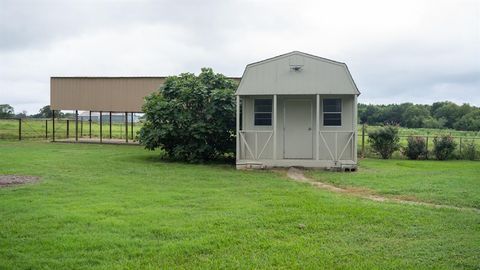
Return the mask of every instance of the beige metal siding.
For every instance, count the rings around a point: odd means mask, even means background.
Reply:
[[[91,78],[51,77],[51,107],[55,110],[77,110],[100,111],[125,112],[141,112],[142,105],[146,96],[159,89],[165,80],[165,77],[129,77],[107,78]]]
[[[57,110],[73,110],[125,112],[141,112],[145,97],[159,89],[165,81],[166,77],[51,77],[51,87],[50,104],[52,109]],[[230,77],[231,80],[240,81],[240,78],[234,77]]]

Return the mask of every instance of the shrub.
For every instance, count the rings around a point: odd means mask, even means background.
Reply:
[[[399,144],[398,127],[389,125],[387,125],[369,133],[368,136],[368,140],[374,152],[378,153],[383,159],[388,159],[392,156],[393,152],[399,149]]]
[[[426,142],[424,137],[414,136],[409,136],[407,140],[408,144],[407,147],[405,147],[403,152],[405,156],[409,157],[408,158],[413,160],[422,159],[426,157],[427,150],[426,147]]]
[[[474,160],[477,158],[478,154],[476,145],[473,139],[469,141],[465,141],[465,143],[463,147],[462,148],[462,153],[461,157],[464,159],[470,160]]]
[[[434,143],[434,147],[433,151],[435,155],[438,160],[446,160],[452,157],[452,155],[456,147],[456,143],[454,141],[453,137],[449,135],[444,135],[440,137],[435,137],[433,141]]]
[[[198,76],[191,73],[186,73],[166,78],[163,88],[147,97],[143,109],[145,116],[144,125],[139,133],[139,142],[150,150],[161,147],[171,159],[193,162],[198,162],[217,159],[234,152],[235,144],[235,101],[234,92],[238,84],[220,74],[215,74],[212,69],[204,68]]]

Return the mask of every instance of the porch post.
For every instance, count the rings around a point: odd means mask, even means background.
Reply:
[[[358,121],[357,117],[358,112],[357,95],[354,95],[353,114],[353,132],[354,132],[352,137],[353,149],[353,159],[356,164],[357,162],[357,141],[358,143],[357,134],[357,121]]]
[[[236,161],[238,162],[240,159],[240,146],[239,142],[240,142],[239,138],[240,134],[240,96],[238,95],[236,95]]]
[[[318,93],[316,96],[316,133],[315,137],[316,141],[316,152],[315,150],[316,156],[316,160],[319,160],[319,139],[320,133],[319,135],[320,129],[320,96]]]
[[[273,96],[273,160],[276,160],[277,158],[277,117],[277,96],[275,93]]]

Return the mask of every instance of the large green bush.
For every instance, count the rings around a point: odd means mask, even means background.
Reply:
[[[383,159],[388,159],[392,156],[393,152],[399,149],[399,141],[400,139],[398,133],[398,126],[387,125],[371,132],[368,135],[368,140],[374,152],[378,153]]]
[[[158,148],[164,149],[169,158],[191,162],[197,162],[217,159],[235,151],[235,103],[234,92],[237,86],[236,82],[214,72],[208,68],[203,68],[198,76],[191,73],[185,73],[167,78],[163,87],[158,91],[147,97],[143,109],[145,116],[145,123],[139,133],[139,140],[142,145],[151,150]]]
[[[433,141],[434,143],[434,148],[433,150],[435,155],[438,160],[446,160],[452,157],[454,151],[456,147],[456,144],[452,136],[448,135],[443,135],[445,136],[435,137]]]
[[[426,141],[424,137],[416,136],[409,136],[407,140],[407,147],[405,147],[403,151],[404,155],[413,160],[422,159],[426,157],[427,150],[426,145]]]

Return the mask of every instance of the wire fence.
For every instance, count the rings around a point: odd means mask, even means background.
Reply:
[[[400,150],[393,153],[393,158],[405,158],[402,153],[402,149],[408,145],[408,137],[421,137],[425,139],[427,152],[426,159],[435,159],[433,152],[434,142],[434,138],[447,135],[451,136],[456,144],[456,149],[454,153],[454,156],[461,159],[465,151],[465,147],[471,143],[475,144],[477,151],[476,160],[480,159],[480,132],[473,132],[450,130],[439,130],[425,129],[422,133],[422,129],[401,129],[399,137]],[[371,148],[368,138],[369,131],[373,131],[379,127],[368,127],[364,125],[359,127],[358,136],[358,157],[379,157]]]
[[[74,119],[55,119],[54,124],[52,119],[13,118],[4,118],[0,120],[0,139],[5,140],[53,140],[53,134],[56,140],[76,138],[85,138],[100,139],[100,133],[103,139],[126,139],[127,135],[129,140],[137,140],[137,132],[142,126],[142,122],[134,122],[116,121],[112,122],[106,121],[92,121],[80,119],[76,123]]]

